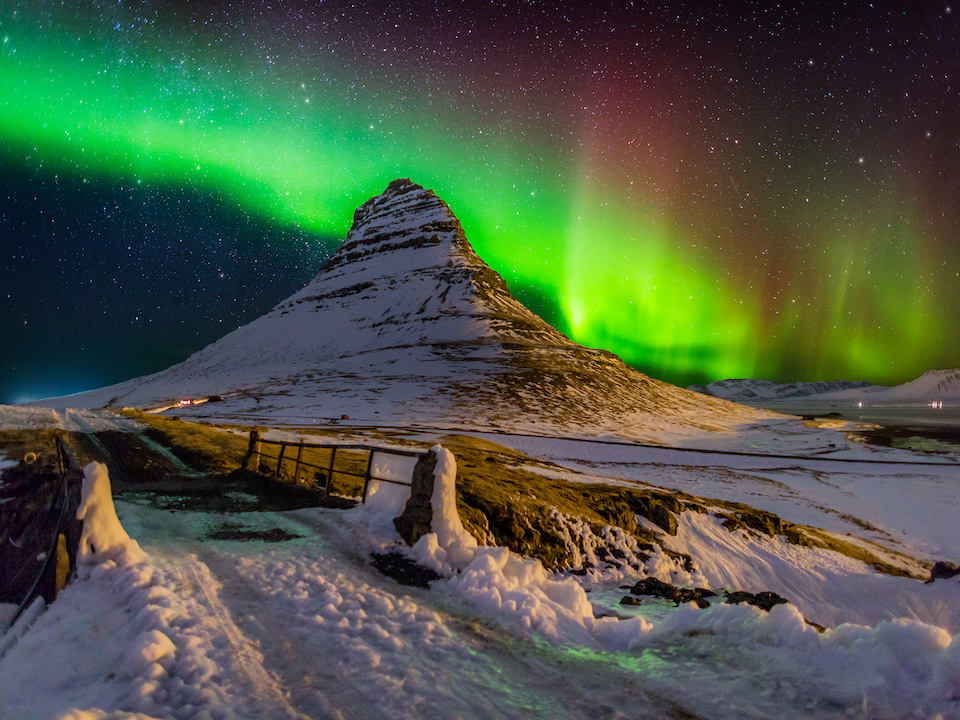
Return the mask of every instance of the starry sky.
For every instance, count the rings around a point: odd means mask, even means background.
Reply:
[[[96,387],[162,369],[268,309],[306,283],[345,236],[355,207],[401,176],[435,190],[456,212],[477,252],[505,278],[515,295],[578,342],[608,349],[652,376],[682,385],[734,377],[900,383],[932,368],[960,366],[960,10],[949,3],[615,2],[281,2],[0,0],[0,402],[15,402]]]

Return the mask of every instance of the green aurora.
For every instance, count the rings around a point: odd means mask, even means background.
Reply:
[[[433,79],[397,59],[393,76],[376,71],[367,59],[318,54],[306,69],[279,56],[265,72],[262,59],[233,28],[221,27],[226,39],[212,49],[197,35],[171,26],[118,40],[108,17],[82,31],[68,23],[39,25],[21,16],[0,23],[0,142],[6,152],[53,173],[114,178],[156,186],[204,188],[280,227],[298,227],[320,236],[344,237],[354,209],[396,177],[407,177],[436,191],[455,211],[477,251],[515,288],[546,299],[538,309],[581,344],[610,349],[637,368],[673,382],[757,376],[783,380],[850,379],[897,383],[956,358],[958,249],[945,234],[956,231],[956,211],[927,220],[924,196],[893,167],[876,168],[881,180],[867,180],[855,161],[831,173],[806,167],[826,162],[808,154],[790,166],[761,170],[759,143],[743,130],[722,161],[712,151],[734,134],[732,121],[708,135],[691,136],[691,112],[704,98],[691,91],[673,112],[641,112],[665,96],[657,89],[624,101],[623,74],[608,69],[581,82],[572,70],[568,84],[578,95],[542,87],[538,109],[520,89],[493,96],[474,83],[465,98],[452,70]]]

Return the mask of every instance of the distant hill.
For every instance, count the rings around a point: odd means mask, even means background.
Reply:
[[[929,370],[918,378],[903,384],[891,387],[875,386],[861,390],[850,390],[840,393],[832,394],[830,398],[860,400],[875,405],[885,404],[889,405],[906,404],[926,404],[936,400],[955,405],[960,402],[960,369]]]
[[[749,402],[755,400],[772,400],[804,397],[847,390],[872,387],[870,383],[865,381],[855,382],[847,381],[827,382],[829,381],[782,383],[759,379],[730,379],[713,382],[707,385],[690,385],[689,390],[738,402]]]
[[[929,370],[918,378],[903,384],[891,387],[871,385],[867,382],[802,382],[783,384],[765,380],[745,379],[735,379],[719,381],[705,385],[694,385],[687,388],[693,391],[738,402],[749,403],[759,401],[798,399],[833,401],[864,401],[873,405],[926,404],[937,400],[952,404],[960,403],[960,369]]]

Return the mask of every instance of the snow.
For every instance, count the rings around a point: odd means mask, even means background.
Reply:
[[[367,504],[350,511],[304,510],[287,513],[240,513],[230,519],[252,529],[280,528],[299,539],[279,544],[208,539],[223,517],[111,500],[107,468],[93,463],[85,469],[82,512],[90,524],[78,578],[33,622],[8,632],[0,649],[0,716],[30,719],[71,718],[517,717],[660,717],[685,713],[706,717],[960,717],[960,581],[943,579],[932,583],[881,575],[862,563],[824,549],[799,547],[741,530],[729,533],[712,514],[682,513],[677,536],[660,538],[667,549],[693,556],[698,566],[690,572],[658,548],[643,560],[634,540],[610,527],[597,534],[579,519],[556,515],[571,540],[582,543],[585,560],[602,565],[594,553],[601,543],[620,549],[629,564],[580,578],[547,573],[539,562],[502,548],[480,547],[463,529],[455,504],[456,457],[435,444],[434,525],[414,549],[404,548],[392,523],[409,496],[409,485],[372,482]],[[769,509],[788,520],[822,527],[853,543],[871,541],[927,559],[960,558],[955,528],[957,464],[953,455],[934,460],[899,450],[875,451],[845,441],[842,432],[775,421],[726,446],[750,445],[751,455],[705,452],[578,439],[475,433],[556,465],[530,464],[525,468],[566,480],[660,486]],[[680,585],[757,592],[771,589],[792,601],[769,612],[716,602],[703,610],[645,598],[639,608],[619,606],[620,585],[648,575]],[[404,551],[443,576],[427,590],[404,588],[369,567],[371,551]],[[46,412],[16,415],[0,411],[0,421],[50,427],[67,419],[87,428],[127,421],[107,413]],[[407,483],[417,459],[374,452],[372,470],[378,476]],[[780,449],[803,457],[758,456]],[[806,619],[828,627],[819,634]]]
[[[368,514],[379,518],[379,526],[386,528],[391,527],[393,519],[401,514],[410,494],[410,483],[417,457],[406,457],[373,451],[371,459],[371,478],[368,488],[365,510]],[[396,482],[382,482],[376,477],[388,481],[392,480]]]
[[[949,583],[924,584],[914,579],[880,574],[864,563],[828,549],[792,545],[783,537],[770,538],[741,529],[732,532],[723,527],[717,518],[708,514],[685,512],[679,518],[677,536],[663,536],[668,548],[696,558],[699,573],[705,580],[704,587],[758,592],[769,590],[789,599],[805,618],[828,627],[851,623],[873,626],[902,617],[913,618],[960,633],[960,589]]]
[[[587,595],[571,578],[550,579],[535,560],[520,558],[501,548],[475,548],[471,562],[425,590],[404,588],[372,571],[357,548],[395,543],[366,506],[352,511],[304,510],[263,518],[298,530],[305,540],[271,547],[264,543],[200,542],[211,519],[201,513],[168,513],[144,505],[118,504],[127,525],[147,540],[149,556],[129,565],[106,559],[89,567],[0,659],[0,716],[33,719],[63,718],[528,717],[659,717],[676,713],[718,718],[763,717],[960,717],[960,640],[943,629],[916,620],[896,619],[869,626],[845,624],[821,634],[805,622],[797,606],[777,606],[769,613],[747,606],[682,607],[664,613],[662,602],[638,608],[649,613],[624,619],[594,617]],[[464,543],[446,491],[455,458],[435,447],[442,461],[435,472],[437,533],[451,547]],[[699,543],[692,530],[680,533],[678,542]]]
[[[15,429],[58,429],[70,432],[97,432],[110,430],[123,431],[133,431],[143,429],[141,425],[135,421],[110,411],[104,410],[65,408],[59,410],[47,407],[32,407],[21,405],[0,405],[0,430]]]
[[[870,387],[870,383],[845,381],[833,382],[806,382],[782,383],[761,379],[728,379],[712,382],[706,385],[691,385],[688,389],[709,395],[739,402],[751,403],[777,399],[802,398],[854,388]]]
[[[826,429],[803,435],[805,444],[773,428],[749,456],[721,452],[695,452],[681,447],[663,448],[621,443],[602,443],[577,439],[475,434],[556,464],[553,468],[529,464],[525,469],[569,481],[672,488],[697,496],[742,503],[774,513],[792,523],[815,526],[843,536],[848,533],[924,560],[960,559],[960,533],[956,532],[955,520],[960,514],[960,496],[956,491],[960,469],[956,455],[932,457],[895,449],[874,450],[847,441],[842,434]],[[774,455],[778,448],[787,451],[789,457]],[[821,450],[835,444],[828,453]]]
[[[857,390],[853,389],[829,394],[826,398],[832,400],[861,400],[875,405],[924,404],[934,400],[943,400],[946,405],[956,406],[960,401],[960,369],[944,369],[940,370],[929,370],[920,377],[906,383],[892,387],[874,387]]]
[[[436,443],[432,531],[407,549],[392,523],[407,501],[415,459],[373,451],[368,503],[349,511],[325,509],[223,515],[158,509],[136,496],[114,502],[106,465],[87,465],[78,515],[84,522],[77,576],[48,608],[38,601],[0,638],[0,718],[102,720],[169,718],[675,717],[960,718],[960,580],[921,581],[885,575],[840,553],[723,527],[714,513],[682,512],[675,537],[638,518],[663,544],[647,552],[619,528],[592,528],[578,518],[552,512],[577,560],[597,566],[585,577],[549,574],[538,560],[479,543],[465,531],[455,504],[456,457]],[[55,408],[0,406],[0,429],[53,428],[86,433],[142,430],[136,422],[101,407],[122,402],[196,418],[290,427],[329,423],[390,430],[435,443],[447,432],[467,432],[527,452],[533,459],[524,469],[570,481],[674,489],[708,500],[739,502],[818,528],[916,573],[935,559],[960,560],[958,458],[865,447],[846,437],[857,424],[827,421],[814,424],[696,396],[638,375],[605,354],[576,346],[516,302],[465,242],[449,207],[420,187],[367,203],[341,250],[310,284],[266,314],[162,373],[56,401]],[[687,587],[777,592],[791,601],[767,611],[714,599],[706,609],[644,598],[640,606],[619,606],[626,584],[647,576]],[[823,398],[950,399],[957,397],[958,371],[934,371],[905,386],[824,393]],[[428,589],[404,587],[372,568],[371,552],[401,552],[440,574]],[[211,539],[223,527],[285,531],[287,542]],[[531,367],[592,383],[530,382]],[[604,566],[600,547],[618,549],[624,564]],[[217,393],[221,400],[172,409],[178,399],[204,400]],[[276,428],[267,437],[296,440],[302,436]],[[668,552],[689,554],[697,566],[689,567]]]
[[[98,563],[108,559],[124,566],[134,564],[142,560],[144,555],[137,542],[131,539],[122,526],[116,514],[107,467],[100,462],[92,462],[83,469],[84,476],[81,492],[81,501],[76,512],[77,519],[83,522],[78,552],[78,558],[81,562]]]
[[[731,379],[712,382],[707,385],[696,385],[689,388],[706,394],[749,404],[765,405],[773,401],[784,401],[785,405],[799,400],[814,403],[830,403],[863,401],[875,405],[922,405],[934,400],[942,400],[955,407],[960,400],[960,369],[927,370],[920,378],[892,387],[874,386],[864,382],[801,382],[785,384],[759,379]]]

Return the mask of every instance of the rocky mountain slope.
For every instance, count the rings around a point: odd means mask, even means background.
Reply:
[[[555,431],[561,430],[652,439],[676,426],[713,431],[759,420],[764,413],[658,382],[628,367],[615,354],[575,344],[512,297],[503,279],[475,254],[452,210],[434,193],[407,180],[398,180],[358,208],[346,240],[308,285],[258,319],[234,331],[167,370],[107,388],[38,404],[76,407],[127,406],[150,408],[188,399],[219,399],[218,414],[284,414],[307,418],[341,418],[404,425],[418,422],[453,426]]]

